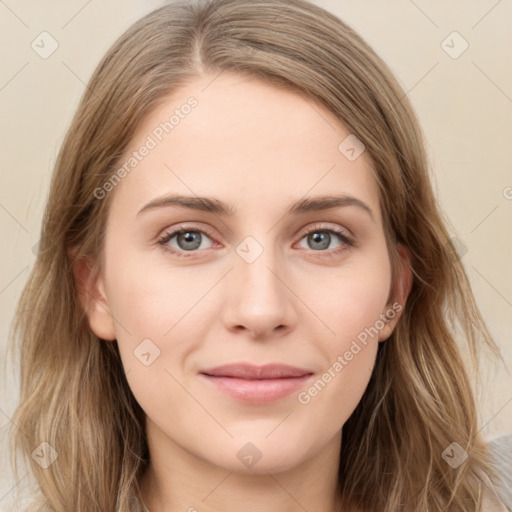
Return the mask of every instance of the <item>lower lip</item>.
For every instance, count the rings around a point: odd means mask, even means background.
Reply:
[[[299,390],[313,375],[310,374],[300,377],[272,379],[248,380],[238,378],[210,376],[205,374],[199,374],[219,390],[226,394],[250,404],[263,404],[273,402],[281,399]]]

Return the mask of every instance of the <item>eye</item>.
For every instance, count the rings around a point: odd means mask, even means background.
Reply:
[[[337,254],[349,249],[355,245],[354,241],[342,230],[323,225],[318,225],[312,227],[307,230],[301,239],[301,241],[305,239],[308,246],[306,249],[311,249],[315,252],[327,252],[330,254]],[[333,239],[332,235],[339,240],[341,240],[341,244],[336,248],[330,250],[332,251],[324,251],[330,246]]]
[[[158,244],[160,244],[164,250],[173,254],[179,257],[189,257],[189,255],[182,253],[191,252],[197,252],[196,249],[205,249],[203,242],[205,238],[210,240],[210,236],[204,231],[193,227],[179,226],[178,228],[164,234],[163,237],[158,240]],[[171,243],[175,238],[175,244]]]

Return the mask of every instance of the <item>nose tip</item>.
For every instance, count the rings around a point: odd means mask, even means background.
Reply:
[[[258,341],[263,341],[270,338],[273,333],[280,333],[286,330],[286,326],[282,324],[275,326],[270,322],[268,322],[266,327],[261,320],[258,324],[260,328],[256,327],[256,322],[252,322],[246,321],[245,324],[241,324],[234,326],[234,329],[240,332],[244,332],[247,331],[251,333],[251,339]]]
[[[228,280],[229,305],[224,313],[224,320],[228,328],[240,331],[247,330],[251,332],[254,339],[262,339],[269,336],[274,332],[284,332],[291,326],[295,318],[292,301],[290,299],[290,293],[282,278],[272,269],[271,265],[275,265],[275,259],[268,251],[262,251],[250,264],[245,258],[241,257],[235,266],[234,272],[230,273]],[[253,258],[258,247],[252,241],[248,240],[245,255],[250,254]]]

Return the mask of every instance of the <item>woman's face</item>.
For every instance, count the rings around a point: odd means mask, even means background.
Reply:
[[[117,339],[129,386],[147,416],[148,439],[164,453],[179,448],[211,464],[233,471],[276,472],[293,467],[341,441],[340,430],[361,399],[373,369],[379,341],[388,338],[402,308],[391,295],[391,268],[385,239],[377,189],[368,155],[355,137],[324,108],[300,96],[253,79],[224,72],[216,78],[209,75],[181,89],[152,112],[140,126],[118,167],[127,164],[119,182],[104,187],[111,200],[103,256],[103,274],[97,282],[98,303],[89,316],[92,330],[104,340]],[[255,374],[202,373],[227,364],[286,365],[302,369],[303,378],[282,372],[257,381]],[[199,196],[212,202],[197,205]]]

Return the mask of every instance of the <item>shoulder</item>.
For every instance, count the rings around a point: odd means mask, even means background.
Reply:
[[[508,512],[512,512],[512,434],[507,434],[492,438],[488,440],[488,446],[494,465],[499,477],[499,481],[493,481],[490,490],[495,492]]]

